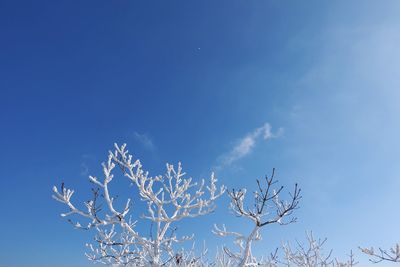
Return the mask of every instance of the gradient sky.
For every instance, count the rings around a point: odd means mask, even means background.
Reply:
[[[187,173],[196,178],[208,176],[212,169],[227,187],[253,187],[256,179],[268,174],[275,166],[278,179],[289,188],[297,181],[303,190],[302,206],[296,213],[298,223],[282,227],[264,228],[264,240],[256,246],[258,253],[268,253],[285,240],[303,239],[305,231],[312,230],[316,236],[328,238],[327,249],[332,248],[334,254],[343,257],[353,248],[361,266],[372,266],[356,248],[360,245],[389,247],[400,240],[399,220],[400,158],[400,15],[400,1],[279,1],[275,0],[133,1],[5,1],[0,1],[0,144],[2,149],[1,164],[0,206],[2,213],[0,223],[0,265],[10,267],[32,266],[49,267],[91,266],[84,256],[85,244],[94,234],[75,230],[59,216],[65,207],[51,199],[51,187],[63,182],[77,190],[77,200],[86,200],[89,193],[88,174],[100,174],[100,165],[115,142],[126,142],[128,147],[152,174],[164,173],[165,162],[175,163],[181,160]],[[226,217],[226,198],[220,200],[216,214],[181,226],[182,234],[187,234],[191,226],[197,226],[196,234],[205,238],[210,246],[224,242],[208,233],[214,221],[245,228],[246,222],[234,217]],[[394,266],[383,262],[380,266]]]

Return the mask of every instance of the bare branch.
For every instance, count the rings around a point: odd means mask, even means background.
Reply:
[[[373,248],[363,248],[359,247],[360,250],[364,253],[373,257],[369,259],[369,260],[374,263],[378,263],[383,261],[396,262],[396,263],[400,262],[400,245],[399,243],[394,246],[388,251],[381,248],[378,248],[378,252]]]
[[[274,168],[270,177],[266,176],[264,184],[257,179],[257,189],[253,194],[254,201],[253,208],[245,208],[245,199],[247,190],[243,189],[237,190],[233,189],[228,192],[231,202],[231,208],[236,216],[246,218],[252,221],[254,226],[253,230],[248,235],[227,231],[224,225],[222,229],[215,226],[214,233],[219,236],[235,236],[235,243],[239,248],[239,252],[233,252],[224,246],[224,251],[227,257],[231,259],[229,262],[233,262],[240,266],[256,266],[260,265],[269,266],[276,266],[276,257],[273,257],[268,260],[260,259],[256,259],[252,254],[252,242],[261,239],[260,229],[269,224],[277,223],[281,225],[289,224],[297,220],[293,217],[286,221],[284,219],[292,214],[298,207],[301,198],[300,191],[296,183],[293,193],[289,194],[291,200],[287,201],[282,201],[279,197],[283,190],[283,185],[274,190],[273,186],[278,182],[274,180],[275,172]],[[220,262],[227,262],[219,253]],[[274,215],[271,216],[271,207],[274,211]]]

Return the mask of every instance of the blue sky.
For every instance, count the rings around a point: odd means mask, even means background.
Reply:
[[[342,256],[359,245],[388,247],[399,241],[400,233],[398,228],[400,127],[398,117],[400,110],[400,51],[400,3],[396,1],[229,1],[0,1],[0,8],[0,142],[2,150],[0,199],[1,221],[0,264],[9,267],[32,266],[90,266],[83,254],[91,234],[74,230],[58,215],[64,208],[51,199],[51,187],[64,181],[84,198],[88,192],[87,174],[99,174],[101,164],[114,142],[125,143],[151,173],[163,173],[165,162],[175,163],[182,160],[184,169],[195,178],[207,177],[213,168],[228,187],[252,187],[256,178],[262,177],[276,167],[279,181],[288,186],[298,181],[303,191],[303,200],[297,214],[299,222],[290,226],[266,228],[259,250],[271,251],[283,240],[303,239],[305,230],[313,230],[315,235],[328,238],[327,248],[333,248],[335,255]],[[192,223],[203,227],[196,234],[206,237],[209,244],[217,242],[206,226],[225,218],[226,200],[221,200],[216,214]],[[231,226],[244,225],[243,221],[232,217]],[[362,266],[371,265],[356,251]]]

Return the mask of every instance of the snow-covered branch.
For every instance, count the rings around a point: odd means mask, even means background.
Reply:
[[[246,189],[234,190],[226,190],[226,186],[218,186],[216,177],[212,173],[208,184],[205,180],[195,181],[186,175],[180,163],[176,166],[167,163],[165,175],[151,176],[144,170],[140,161],[129,154],[125,144],[121,146],[115,145],[115,149],[109,152],[107,159],[102,165],[102,177],[89,176],[89,180],[94,186],[91,199],[81,204],[76,204],[74,200],[75,191],[65,187],[63,182],[59,188],[53,186],[53,198],[66,206],[67,211],[61,214],[76,228],[96,231],[94,242],[86,245],[88,250],[86,256],[93,262],[115,267],[126,266],[173,267],[253,267],[257,266],[272,267],[352,267],[356,265],[353,254],[344,262],[331,258],[331,251],[324,255],[323,248],[326,240],[315,239],[311,233],[307,235],[307,240],[305,244],[299,242],[293,247],[287,242],[266,257],[259,257],[253,254],[253,244],[262,239],[262,228],[271,224],[285,225],[295,222],[296,218],[291,215],[298,207],[302,192],[296,184],[286,200],[282,200],[283,186],[276,187],[275,170],[262,181],[257,180],[257,187],[252,196],[253,203],[249,206]],[[178,236],[176,232],[178,222],[187,218],[193,218],[206,215],[214,211],[216,207],[215,201],[226,192],[230,200],[230,208],[233,214],[247,220],[252,226],[248,233],[228,230],[225,225],[214,225],[213,233],[220,237],[233,239],[233,246],[223,246],[218,249],[215,258],[209,258],[208,251],[205,245],[201,253],[193,244],[191,249],[184,249],[183,242],[192,240],[193,234]],[[400,245],[398,244],[388,251],[380,249],[376,252],[373,248],[360,248],[362,252],[372,256],[371,262],[389,261],[400,262]],[[113,185],[121,176],[115,176],[119,168],[122,177],[131,183],[130,193],[134,198],[118,199],[113,193]],[[139,220],[132,215],[133,201],[144,203],[144,208]],[[138,225],[146,221],[151,230],[144,233]]]
[[[285,218],[290,216],[294,210],[298,208],[299,200],[301,199],[300,190],[296,184],[292,193],[290,193],[290,201],[283,201],[279,198],[284,186],[274,189],[273,187],[276,182],[274,179],[275,171],[273,170],[271,177],[266,176],[264,185],[257,179],[257,190],[253,193],[254,201],[253,208],[245,208],[246,189],[227,191],[231,201],[230,209],[238,216],[246,218],[253,222],[253,230],[248,234],[243,234],[226,230],[225,225],[221,228],[215,226],[213,232],[217,235],[222,237],[229,236],[234,236],[234,243],[238,248],[238,252],[232,252],[228,247],[224,247],[223,251],[225,256],[221,253],[217,254],[220,262],[225,262],[226,257],[230,259],[226,266],[231,266],[228,264],[234,264],[241,267],[248,266],[276,266],[276,255],[267,259],[258,259],[252,255],[252,242],[261,239],[261,228],[267,225],[275,223],[282,225],[291,223],[297,220],[293,217],[286,221]],[[271,216],[271,208],[273,212]]]
[[[102,164],[103,170],[103,175],[102,179],[92,176],[88,179],[99,188],[93,190],[93,199],[84,203],[85,209],[78,208],[72,201],[74,190],[68,189],[62,184],[60,189],[53,187],[53,198],[67,206],[69,211],[60,215],[64,217],[78,215],[89,221],[84,227],[79,221],[74,223],[69,220],[76,228],[87,229],[95,228],[97,232],[96,244],[88,244],[89,251],[87,255],[90,260],[112,266],[182,266],[191,257],[190,263],[194,264],[196,258],[193,253],[175,249],[174,244],[185,241],[190,240],[192,236],[177,237],[172,224],[185,218],[192,218],[208,214],[215,209],[215,200],[225,193],[225,186],[217,187],[217,180],[214,174],[211,175],[210,183],[207,187],[203,179],[198,183],[189,178],[185,178],[180,162],[176,168],[172,165],[167,164],[166,174],[151,177],[148,172],[144,171],[139,160],[133,160],[133,156],[129,154],[125,144],[121,146],[115,145],[115,151],[110,151],[107,161]],[[141,217],[148,220],[155,226],[154,235],[148,236],[135,230],[136,221],[132,221],[129,215],[131,210],[131,198],[127,199],[123,209],[117,209],[114,203],[115,198],[111,194],[109,188],[111,183],[114,179],[114,172],[117,165],[122,171],[123,175],[129,179],[136,187],[142,201],[147,204],[147,211]],[[100,194],[107,210],[102,212],[98,201]]]

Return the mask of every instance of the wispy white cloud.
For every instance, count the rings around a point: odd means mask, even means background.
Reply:
[[[135,131],[133,134],[134,139],[141,144],[147,149],[151,151],[153,151],[157,148],[156,147],[153,142],[149,136],[145,134],[141,134]]]
[[[218,157],[217,162],[219,163],[215,167],[216,170],[219,170],[227,166],[231,165],[242,158],[251,153],[259,140],[267,141],[268,140],[279,136],[283,133],[283,129],[280,127],[276,133],[272,133],[272,128],[269,123],[265,123],[264,125],[255,129],[238,140],[231,150],[225,153]]]
[[[81,167],[80,175],[85,177],[89,175],[90,170],[89,168],[89,164],[87,164],[95,159],[94,155],[90,154],[82,154],[81,157],[81,163],[80,167]]]
[[[83,176],[88,176],[89,174],[89,169],[88,165],[84,162],[82,162],[80,166],[81,168],[81,170],[80,175]]]

